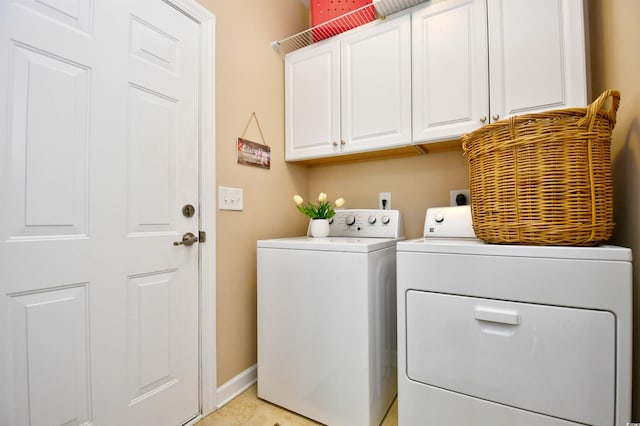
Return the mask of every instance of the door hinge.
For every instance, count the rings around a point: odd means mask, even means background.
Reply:
[[[198,238],[200,243],[202,243],[206,242],[206,231],[199,230],[199,236]]]

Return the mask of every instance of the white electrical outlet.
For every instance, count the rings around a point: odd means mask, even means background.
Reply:
[[[469,205],[470,203],[470,194],[469,189],[460,189],[458,190],[451,190],[450,193],[450,206],[465,205]],[[458,202],[458,197],[460,196],[461,201],[464,196],[464,203],[460,204]]]
[[[219,186],[218,201],[218,206],[219,210],[230,210],[243,211],[243,188],[235,188]]]
[[[379,209],[386,210],[390,210],[391,208],[391,193],[389,192],[381,192],[379,195]]]

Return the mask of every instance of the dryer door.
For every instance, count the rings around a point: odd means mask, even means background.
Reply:
[[[490,401],[585,424],[611,425],[614,421],[615,369],[615,317],[611,312],[514,302],[410,290],[406,292],[407,344],[407,374],[411,380]]]

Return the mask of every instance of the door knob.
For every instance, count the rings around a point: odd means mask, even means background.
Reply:
[[[194,244],[196,242],[198,242],[198,237],[196,237],[193,233],[189,232],[188,232],[183,235],[183,236],[181,241],[177,242],[173,242],[173,245],[176,246],[182,245],[186,246],[190,246]]]

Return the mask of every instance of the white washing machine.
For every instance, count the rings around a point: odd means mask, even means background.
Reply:
[[[401,216],[396,210],[344,210],[336,212],[328,238],[300,237],[257,241],[258,279],[258,397],[325,424],[334,426],[379,425],[394,399],[397,392],[396,311],[396,243],[403,235]]]
[[[473,238],[444,238],[452,233],[458,237],[473,234],[469,212],[459,208],[429,209],[425,223],[425,238],[397,243],[398,291],[398,316],[399,426],[456,426],[460,425],[489,426],[515,425],[526,426],[610,425],[625,426],[631,419],[632,285],[631,250],[613,246],[571,247],[492,245]],[[463,232],[458,227],[459,214],[462,218]]]

